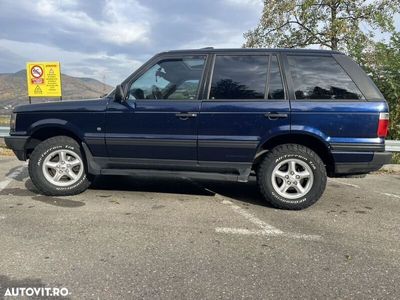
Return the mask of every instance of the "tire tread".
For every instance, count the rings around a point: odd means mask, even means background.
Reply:
[[[273,207],[281,209],[300,210],[310,206],[317,202],[324,191],[326,186],[327,176],[326,168],[320,157],[316,153],[310,149],[302,145],[296,144],[282,144],[274,148],[265,155],[257,170],[257,182],[261,192],[264,197]],[[294,204],[290,204],[279,201],[272,197],[270,197],[270,193],[265,183],[266,182],[265,178],[267,172],[266,170],[270,165],[273,158],[282,154],[284,152],[301,153],[305,154],[313,159],[316,164],[316,168],[322,172],[322,184],[318,185],[315,193],[318,197],[311,197],[311,201],[308,201]]]
[[[28,171],[31,179],[36,188],[38,189],[41,194],[49,196],[60,196],[75,195],[81,193],[87,189],[90,185],[90,181],[87,175],[87,170],[85,165],[85,179],[78,185],[75,188],[66,190],[59,190],[51,188],[51,184],[43,183],[43,179],[40,178],[37,172],[37,161],[40,159],[41,155],[51,147],[61,145],[70,145],[77,149],[78,153],[82,158],[84,162],[85,160],[82,154],[81,148],[78,142],[72,138],[67,136],[56,136],[45,140],[36,146],[30,157],[28,167]]]

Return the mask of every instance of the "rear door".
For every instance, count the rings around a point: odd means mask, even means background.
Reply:
[[[249,168],[253,161],[257,150],[262,142],[274,136],[290,132],[290,106],[286,96],[286,90],[283,83],[280,60],[278,53],[254,52],[246,53],[215,53],[210,67],[211,71],[208,80],[208,86],[202,102],[199,123],[198,157],[200,165],[209,165],[239,168]]]

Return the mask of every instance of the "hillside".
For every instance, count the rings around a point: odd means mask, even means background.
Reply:
[[[26,80],[26,70],[22,70],[15,73],[0,73],[0,114],[7,114],[11,112],[12,108],[19,104],[28,103]],[[75,77],[64,74],[62,74],[62,82],[63,100],[74,99],[84,99],[97,98],[110,91],[112,87],[92,78],[83,78]],[[33,98],[32,103],[47,101],[58,101],[58,99],[52,98]]]

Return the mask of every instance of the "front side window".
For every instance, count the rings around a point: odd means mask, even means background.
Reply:
[[[155,100],[159,99],[182,100],[192,100],[197,98],[197,94],[205,63],[205,56],[195,56],[173,59],[166,59],[159,62],[153,66],[131,84],[129,91],[129,100],[140,99],[151,99]]]
[[[288,56],[288,60],[294,87],[296,99],[364,99],[363,95],[348,75],[336,61],[333,57],[323,56]]]
[[[268,56],[262,55],[251,55],[247,56],[243,55],[217,55],[215,62],[212,80],[210,92],[210,99],[264,99],[267,78],[268,64]]]

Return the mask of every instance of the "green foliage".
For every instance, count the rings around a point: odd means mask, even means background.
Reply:
[[[400,164],[400,153],[395,153],[393,154],[392,163],[396,164]]]
[[[390,109],[390,125],[389,138],[400,140],[400,58],[400,33],[394,33],[388,43],[379,42],[369,45],[359,45],[351,50],[351,54],[358,62],[370,75],[388,102]]]
[[[366,42],[372,39],[376,30],[383,32],[390,32],[394,30],[393,21],[394,14],[400,11],[400,0],[378,0],[374,1],[364,0],[280,0],[265,0],[263,12],[259,25],[254,29],[244,34],[246,40],[245,47],[305,47],[311,45],[318,45],[332,49],[346,51],[355,43]],[[365,28],[361,31],[361,25]]]

